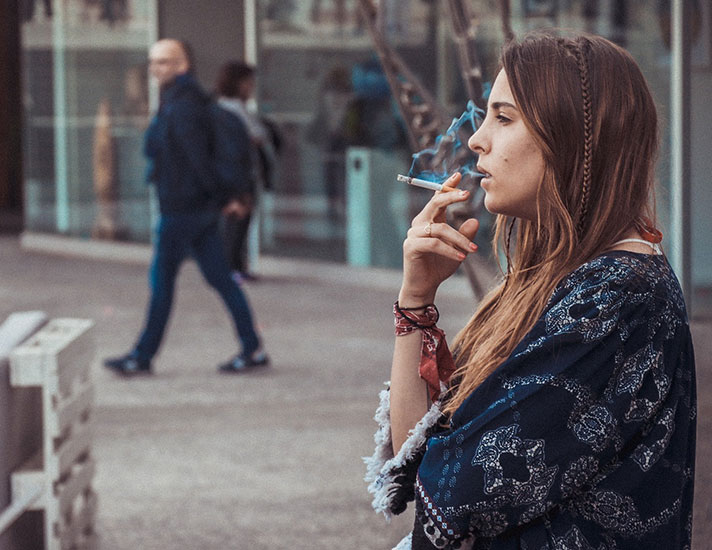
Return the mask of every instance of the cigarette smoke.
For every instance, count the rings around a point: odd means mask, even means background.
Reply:
[[[462,174],[462,181],[460,187],[471,189],[478,187],[477,184],[482,175],[476,171],[477,155],[467,147],[468,140],[477,129],[485,113],[470,100],[466,109],[459,118],[454,118],[448,130],[437,138],[433,148],[423,150],[414,154],[412,164],[408,174],[410,176],[439,183],[443,183],[453,172],[458,171]]]

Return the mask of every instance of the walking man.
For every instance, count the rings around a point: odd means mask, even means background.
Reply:
[[[210,113],[210,101],[191,73],[191,61],[188,47],[178,40],[162,39],[151,47],[149,57],[149,71],[160,87],[160,106],[145,135],[145,151],[150,163],[148,181],[156,186],[160,211],[154,254],[149,274],[151,293],[144,329],[133,349],[126,355],[105,360],[105,366],[122,375],[147,374],[151,372],[151,362],[159,348],[169,318],[177,275],[182,262],[190,255],[196,260],[205,279],[220,295],[233,319],[242,349],[234,358],[217,368],[222,372],[240,372],[269,362],[255,330],[247,298],[231,277],[218,228],[220,210],[233,208],[237,190],[234,183],[218,175],[211,153],[214,147]]]

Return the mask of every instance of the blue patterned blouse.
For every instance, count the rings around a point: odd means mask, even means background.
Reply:
[[[456,411],[446,432],[437,427],[441,416],[436,402],[395,458],[389,453],[388,395],[384,392],[377,418],[381,423],[376,454],[367,461],[375,508],[387,515],[401,512],[410,499],[417,501],[414,532],[401,542],[399,549],[581,550],[690,549],[696,418],[694,354],[680,285],[664,257],[615,250],[588,262],[567,276],[557,287],[539,320],[510,356]]]

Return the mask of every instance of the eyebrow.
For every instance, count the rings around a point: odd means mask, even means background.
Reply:
[[[498,102],[493,102],[489,107],[494,109],[509,108],[516,110],[518,110],[516,106],[515,105],[508,102],[500,101]]]

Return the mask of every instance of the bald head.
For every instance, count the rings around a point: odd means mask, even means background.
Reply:
[[[173,82],[175,78],[190,71],[191,67],[188,51],[186,45],[181,41],[174,39],[162,39],[155,43],[151,48],[149,52],[149,71],[161,87],[168,85]]]

